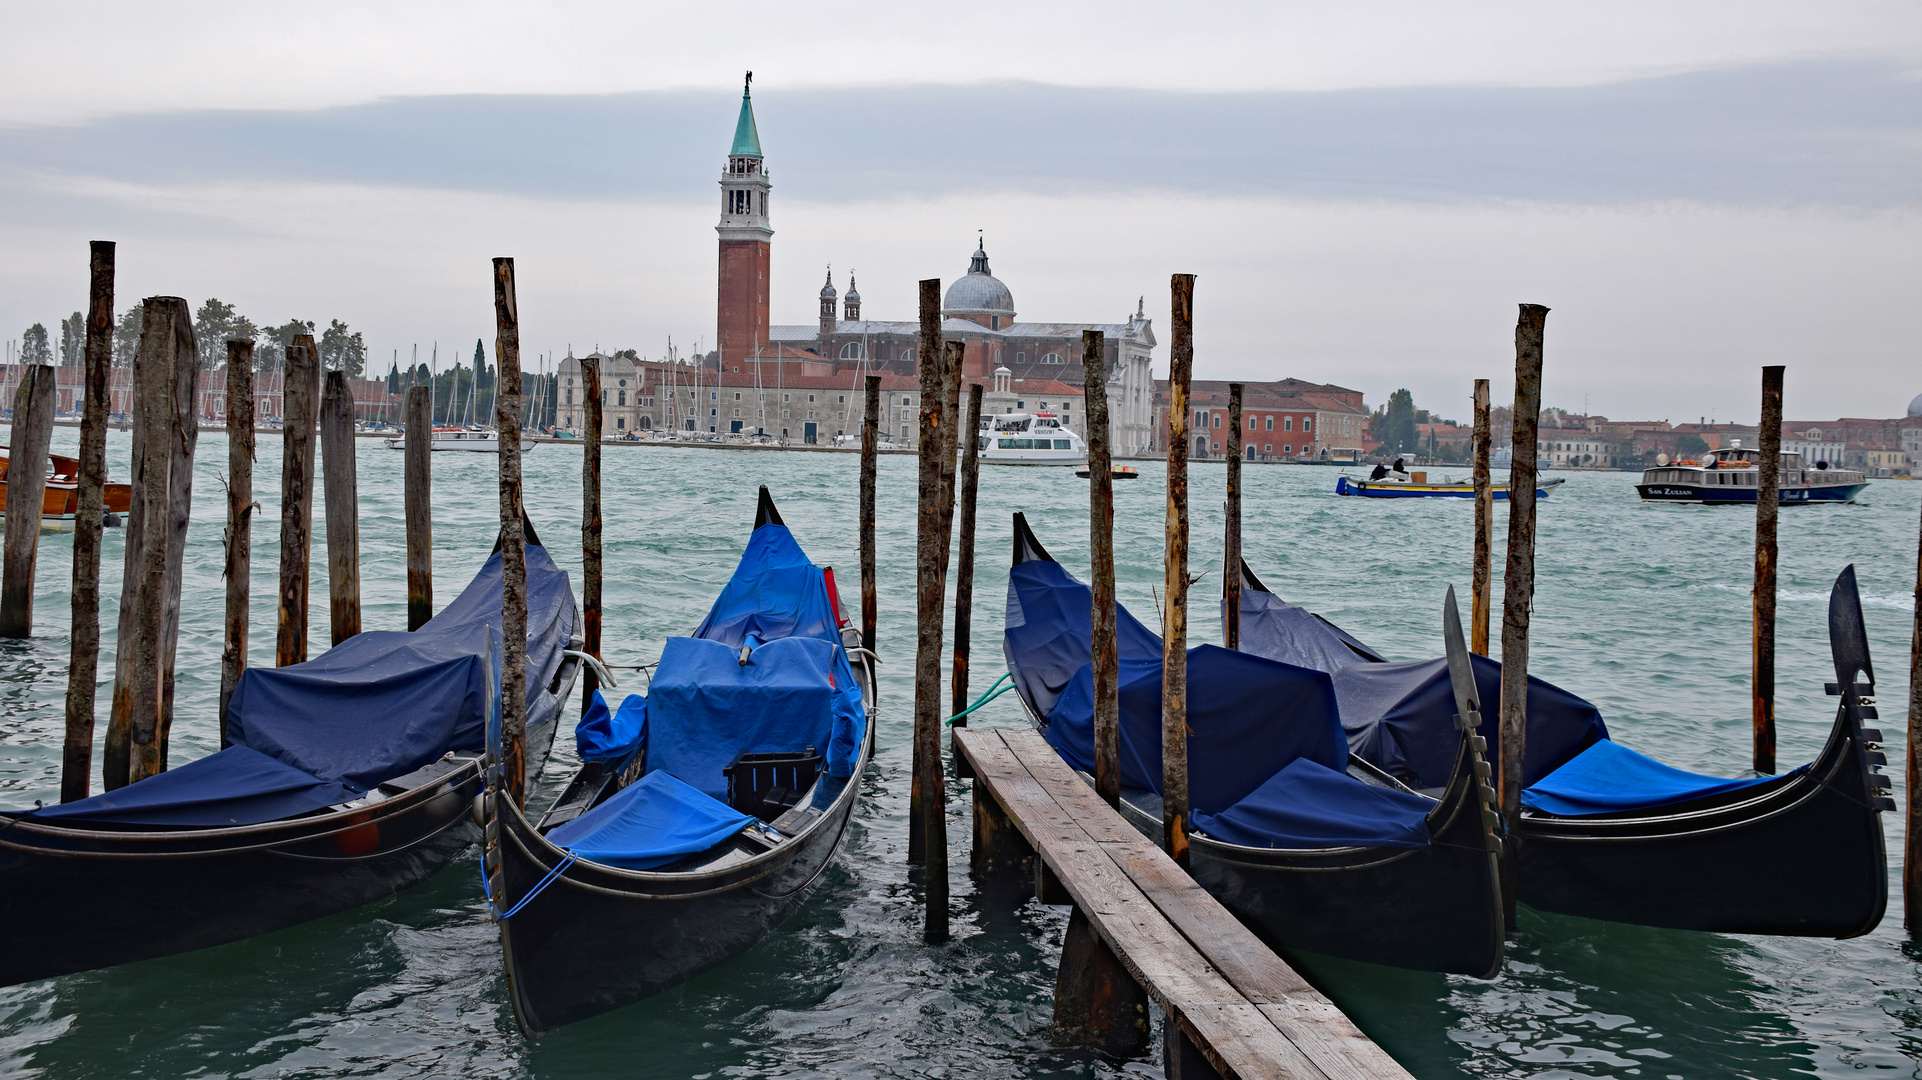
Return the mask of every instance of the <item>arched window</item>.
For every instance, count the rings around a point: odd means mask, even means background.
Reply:
[[[625,390],[619,390],[617,404],[623,407],[627,405],[627,396]]]
[[[839,356],[844,359],[860,360],[866,355],[860,342],[849,342],[841,348]]]
[[[903,348],[899,359],[906,361],[911,361],[916,359],[915,349],[911,346]]]
[[[1040,361],[1044,364],[1062,364],[1064,361],[1060,354],[1055,352],[1047,352]]]

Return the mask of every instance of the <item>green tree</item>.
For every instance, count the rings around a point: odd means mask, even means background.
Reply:
[[[237,313],[232,305],[209,297],[196,312],[194,328],[200,369],[212,370],[222,366],[226,353],[226,341],[230,339],[254,340],[258,335],[258,330],[252,322]]]
[[[1710,448],[1706,441],[1693,433],[1684,433],[1677,439],[1677,456],[1684,458],[1694,458],[1698,459],[1708,454]]]
[[[138,346],[143,326],[144,312],[144,303],[137,303],[122,313],[115,326],[112,363],[116,366],[131,367]]]
[[[362,335],[357,332],[351,332],[346,324],[336,319],[330,321],[330,326],[321,336],[318,345],[323,368],[344,370],[349,377],[359,378],[365,370],[366,350]]]
[[[49,334],[43,324],[35,323],[22,333],[20,363],[27,364],[50,365],[54,362],[49,340]]]
[[[293,319],[283,324],[266,328],[263,332],[265,339],[256,347],[256,370],[270,372],[283,370],[286,350],[296,336],[304,334],[311,336],[316,328],[314,322]]]
[[[60,323],[59,363],[63,366],[80,366],[84,360],[86,337],[85,320],[83,315],[77,311]]]
[[[1397,453],[1410,452],[1419,449],[1420,441],[1416,426],[1415,409],[1411,392],[1405,388],[1396,390],[1390,397],[1384,408],[1381,439],[1384,449]]]

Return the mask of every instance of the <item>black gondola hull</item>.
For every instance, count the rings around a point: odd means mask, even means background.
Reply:
[[[851,776],[809,829],[791,842],[736,868],[690,874],[631,872],[577,860],[499,926],[509,988],[520,1026],[530,1037],[649,997],[746,952],[798,909],[839,850],[873,746],[874,718],[870,711],[862,753]],[[502,826],[499,896],[524,899],[566,856],[517,810],[507,806],[498,813]]]
[[[359,810],[228,829],[108,831],[20,819],[0,831],[0,921],[30,931],[17,933],[0,953],[0,986],[165,956],[254,937],[377,901],[442,869],[480,836],[472,806],[482,790],[482,758],[470,757],[431,784]],[[537,775],[557,726],[553,715],[530,727],[529,773]],[[560,667],[558,701],[568,698],[578,663],[570,659]]]
[[[1860,728],[1845,717],[1822,754],[1806,773],[1782,781],[1747,797],[1668,808],[1657,814],[1560,818],[1524,813],[1516,830],[1520,900],[1540,910],[1652,926],[1706,931],[1846,938],[1866,933],[1878,924],[1887,906],[1886,852]]]

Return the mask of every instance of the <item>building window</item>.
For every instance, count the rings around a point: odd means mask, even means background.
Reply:
[[[1251,416],[1248,419],[1247,428],[1251,431],[1257,430],[1257,418]]]
[[[1195,415],[1194,422],[1194,426],[1206,428],[1207,424],[1207,413],[1197,411]]]
[[[815,394],[808,394],[808,401],[811,403],[815,402],[816,398]]]
[[[572,405],[573,401],[572,390],[570,389],[566,391],[565,398],[565,404]]]
[[[1221,425],[1221,418],[1219,414],[1215,414],[1213,417],[1213,421],[1212,426],[1218,429]]]
[[[1302,430],[1304,432],[1308,432],[1312,430],[1313,421],[1311,417],[1303,417]]]
[[[1040,361],[1044,364],[1062,364],[1064,361],[1059,353],[1049,352],[1044,355]]]
[[[737,391],[734,395],[734,400],[738,401],[741,400],[741,394]]]
[[[1025,352],[1017,352],[1016,357],[1016,363],[1026,363]]]
[[[1265,430],[1273,431],[1274,427],[1274,418],[1272,414],[1266,416],[1265,421]]]
[[[1273,454],[1273,444],[1263,444],[1263,454]]]
[[[1284,417],[1283,424],[1283,431],[1293,431],[1293,417]]]
[[[839,395],[837,399],[838,403],[845,404],[847,399],[845,395]]]
[[[622,407],[626,406],[627,402],[626,400],[627,396],[624,389],[618,392],[617,404]]]
[[[1282,451],[1285,454],[1292,453],[1292,444],[1283,444]]]
[[[839,354],[842,359],[862,359],[865,354],[860,342],[848,342],[841,349]]]

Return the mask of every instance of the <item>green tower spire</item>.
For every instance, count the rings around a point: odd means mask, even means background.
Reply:
[[[752,107],[750,90],[752,74],[750,70],[746,76],[742,102],[730,156],[745,156],[759,158],[763,157]]]

